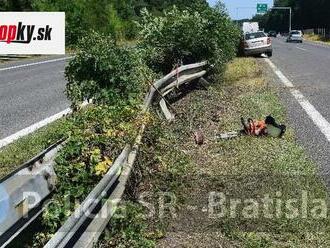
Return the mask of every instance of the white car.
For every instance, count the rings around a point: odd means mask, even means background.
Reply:
[[[260,31],[257,32],[249,33],[244,34],[243,47],[244,54],[245,56],[254,55],[260,55],[264,53],[265,54],[269,57],[271,58],[273,49],[272,48],[272,43],[271,38],[267,36],[264,32]]]
[[[303,41],[303,36],[302,31],[298,30],[292,30],[289,34],[289,35],[286,41],[289,42],[297,42],[302,43]]]

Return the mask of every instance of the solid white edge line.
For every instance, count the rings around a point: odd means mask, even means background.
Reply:
[[[68,108],[56,114],[41,121],[21,130],[5,138],[0,140],[0,149],[25,136],[32,133],[45,126],[59,119],[68,114],[72,113],[72,110]],[[84,107],[90,102],[86,101],[81,104],[81,107]]]
[[[47,118],[24,129],[1,140],[0,141],[0,149],[19,139],[20,138],[32,133],[37,130],[55,121],[72,112],[73,111],[69,108],[67,108],[59,113]]]
[[[26,64],[14,66],[4,68],[0,68],[0,71],[4,71],[16,69],[28,67],[38,65],[50,63],[62,61],[67,60],[73,58],[73,56],[69,56],[71,57],[67,57],[55,59],[50,60],[42,61]]]
[[[296,48],[303,51],[308,51],[308,50],[297,46]]]
[[[329,142],[330,142],[330,124],[316,109],[306,98],[299,90],[295,89],[294,90],[294,86],[290,80],[284,76],[284,75],[267,57],[266,61],[285,86],[289,88],[290,92],[310,118],[314,123],[320,130],[324,135]]]

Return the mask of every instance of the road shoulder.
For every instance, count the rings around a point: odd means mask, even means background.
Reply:
[[[240,117],[262,118],[271,113],[280,123],[287,123],[286,111],[280,100],[278,90],[270,81],[261,61],[251,58],[238,58],[229,65],[223,82],[206,87],[199,85],[193,88],[187,88],[183,98],[173,104],[177,117],[173,124],[158,122],[147,131],[144,146],[139,156],[140,171],[136,173],[142,181],[137,188],[138,195],[149,195],[143,198],[145,209],[138,212],[140,214],[150,213],[150,206],[157,206],[157,211],[152,211],[145,222],[149,227],[138,234],[140,238],[156,242],[157,247],[269,247],[308,246],[329,245],[329,237],[326,231],[329,226],[328,218],[315,219],[311,214],[312,206],[308,207],[306,217],[301,215],[301,199],[306,192],[309,198],[327,199],[326,188],[319,176],[315,165],[296,142],[295,131],[288,122],[288,131],[283,139],[246,137],[220,141],[215,139],[217,133],[240,129]],[[121,233],[116,232],[111,226],[118,227],[118,220],[112,221],[109,226],[112,244],[127,244],[126,234],[134,229],[134,223],[123,225],[125,219],[120,219]],[[269,216],[265,216],[261,201],[267,195],[284,206],[279,211],[274,204]],[[284,207],[286,202],[296,199],[298,215],[290,219]],[[175,211],[159,212],[165,191],[168,203],[175,199]],[[205,144],[201,146],[196,145],[192,134],[200,129],[204,132]],[[225,199],[224,205],[219,204],[219,199]],[[232,201],[237,203],[233,208]]]

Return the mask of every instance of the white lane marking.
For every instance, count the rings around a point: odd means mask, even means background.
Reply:
[[[0,141],[0,149],[25,136],[32,133],[45,126],[59,119],[68,114],[72,113],[71,107],[66,109],[56,114],[41,121],[21,130],[16,133],[9,136],[1,140]],[[83,107],[85,106],[89,103],[86,101],[80,106]]]
[[[69,108],[68,108],[56,114],[43,120],[24,129],[20,131],[1,140],[0,141],[0,149],[5,146],[6,146],[22,137],[32,133],[33,132],[57,120],[70,113],[71,113],[71,109]]]
[[[308,50],[297,46],[296,48],[301,50],[304,51],[308,51]]]
[[[73,56],[69,56],[71,57],[67,57],[55,59],[50,60],[42,61],[26,64],[14,66],[4,68],[0,68],[0,71],[4,71],[16,69],[28,67],[33,66],[44,64],[56,62],[61,61],[67,60],[73,58]]]
[[[284,75],[267,57],[266,61],[270,66],[282,82],[283,84],[289,88],[291,93],[308,115],[314,123],[320,130],[325,136],[330,143],[330,124],[316,109],[305,97],[299,90],[295,89],[294,90],[294,86],[290,80],[284,76]]]

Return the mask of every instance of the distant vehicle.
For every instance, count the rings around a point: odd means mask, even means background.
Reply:
[[[298,30],[292,30],[289,34],[287,40],[285,41],[290,42],[297,42],[302,43],[303,41],[303,35],[302,31]]]
[[[259,31],[259,23],[257,22],[243,22],[242,29],[242,30],[244,34],[247,33],[253,33]]]
[[[242,41],[243,48],[243,52],[245,56],[254,55],[259,55],[259,56],[264,53],[265,54],[269,57],[271,57],[273,52],[271,38],[267,36],[264,32],[260,31],[257,32],[244,34],[243,43]]]
[[[275,31],[269,31],[268,36],[271,37],[277,37],[277,32]]]

